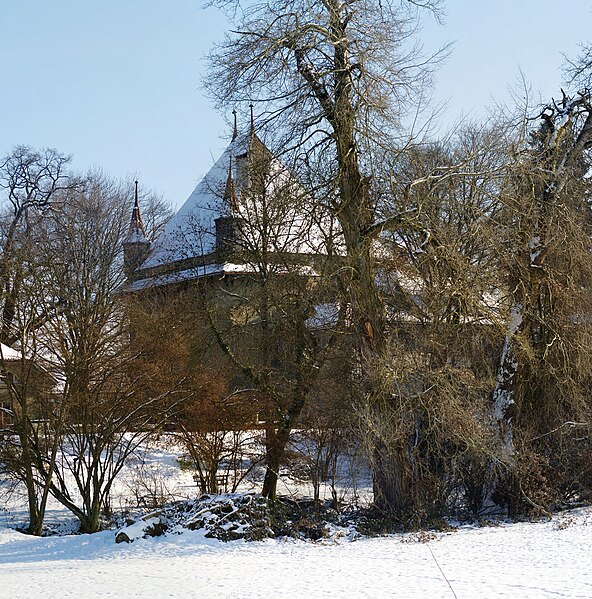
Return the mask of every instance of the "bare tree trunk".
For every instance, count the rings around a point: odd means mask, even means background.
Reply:
[[[270,499],[275,500],[277,493],[277,486],[280,467],[283,461],[285,450],[290,440],[292,431],[300,416],[305,406],[310,390],[311,380],[306,383],[300,381],[293,393],[291,402],[284,417],[280,422],[278,428],[268,437],[267,456],[266,454],[267,467],[262,490],[262,495]],[[308,374],[305,370],[303,374]]]
[[[570,272],[574,260],[567,247],[558,248],[558,238],[568,233],[581,209],[581,201],[577,197],[578,178],[583,175],[583,155],[592,142],[592,106],[587,92],[574,99],[564,95],[562,103],[549,105],[541,115],[543,123],[533,135],[530,149],[512,166],[510,192],[511,215],[509,281],[512,302],[507,329],[499,364],[497,384],[492,396],[492,416],[498,439],[498,453],[494,460],[484,496],[513,511],[524,500],[515,461],[516,431],[543,438],[561,422],[557,421],[562,410],[577,409],[577,391],[568,388],[567,381],[577,380],[577,353],[582,350],[562,337],[567,321],[586,311],[589,307],[575,306],[568,308],[571,313],[562,313],[563,306],[571,304],[562,286],[573,285],[576,295],[584,283],[574,283],[579,272]],[[554,363],[549,356],[555,346],[562,348]],[[565,194],[566,186],[572,186],[571,194]],[[528,449],[536,452],[535,446]]]

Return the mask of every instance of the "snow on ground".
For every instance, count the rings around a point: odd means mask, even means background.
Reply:
[[[115,512],[141,507],[150,508],[153,500],[168,502],[196,497],[199,493],[191,468],[181,468],[181,463],[187,461],[183,449],[173,437],[164,435],[160,439],[147,441],[130,457],[116,480],[111,492],[111,507]],[[338,460],[337,472],[332,486],[331,480],[320,482],[319,497],[321,501],[333,499],[333,492],[341,503],[365,505],[371,501],[372,487],[370,472],[357,455],[342,454]],[[278,486],[278,494],[293,497],[313,497],[314,488],[306,473],[317,457],[311,440],[299,439],[289,447],[294,463],[292,468],[281,468]],[[0,525],[12,528],[25,527],[28,519],[26,494],[22,485],[14,485],[10,481],[0,479]],[[247,465],[256,461],[256,467],[251,468],[235,490],[242,493],[257,492],[261,490],[265,469],[260,459],[264,451],[264,443],[261,431],[246,431],[240,443]],[[50,528],[64,531],[71,522],[75,527],[75,519],[54,499],[50,497],[45,522]],[[69,481],[71,493],[76,496],[74,481],[66,469],[63,473],[64,478]],[[233,478],[232,473],[221,468],[218,474],[227,474],[230,482]],[[223,491],[233,491],[231,483]],[[304,466],[304,472],[296,472]]]
[[[92,535],[34,538],[0,527],[0,586],[3,596],[13,599],[85,597],[200,598],[322,598],[326,597],[421,598],[495,599],[590,598],[592,594],[592,509],[562,515],[544,523],[526,523],[480,528],[467,527],[451,533],[411,534],[336,543],[307,543],[300,541],[231,542],[226,544],[206,538],[198,531],[139,540],[131,544],[115,544],[113,530]]]
[[[333,537],[315,543],[294,540],[240,541],[225,543],[204,537],[204,531],[188,531],[116,545],[113,529],[92,535],[73,535],[36,538],[16,532],[13,527],[26,523],[26,512],[21,493],[3,494],[0,487],[0,597],[31,599],[112,597],[234,599],[259,598],[321,598],[488,599],[592,598],[592,508],[563,513],[548,521],[485,527],[463,527],[454,532],[409,534],[352,541]],[[157,445],[144,447],[122,475],[112,507],[116,508],[132,504],[145,491],[156,491],[169,498],[194,497],[199,494],[189,472],[179,467],[177,447]],[[56,531],[74,530],[75,518],[53,501],[46,519]],[[282,481],[283,489],[301,494],[306,487],[286,476]],[[256,478],[243,490],[252,490]]]

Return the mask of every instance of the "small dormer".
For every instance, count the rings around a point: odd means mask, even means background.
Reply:
[[[130,280],[134,278],[134,273],[145,259],[150,250],[150,243],[147,237],[141,216],[139,204],[138,191],[138,180],[135,183],[135,200],[130,222],[129,231],[123,243],[124,257],[124,270],[126,277]]]

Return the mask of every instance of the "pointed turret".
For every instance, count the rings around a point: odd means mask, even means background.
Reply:
[[[139,205],[138,186],[138,180],[135,183],[135,199],[130,222],[128,233],[123,243],[124,255],[124,271],[128,279],[132,279],[134,271],[139,267],[149,252],[150,247],[150,243],[147,237],[142,219]]]
[[[223,196],[224,208],[221,216],[215,219],[216,239],[216,251],[221,257],[237,249],[237,242],[239,238],[242,224],[242,220],[239,215],[239,205],[237,192],[233,174],[233,157],[230,153],[229,160],[228,173]],[[236,113],[234,110],[235,124],[233,135],[233,142],[237,137]]]
[[[134,206],[132,212],[128,234],[124,242],[125,243],[136,243],[140,242],[145,243],[149,243],[146,234],[140,211],[138,191],[138,181],[135,181],[135,197]]]
[[[229,167],[227,179],[223,198],[231,216],[236,214],[238,211],[238,199],[236,191],[236,187],[234,181],[232,169],[232,156],[230,156],[229,163]]]
[[[265,188],[270,166],[273,156],[263,143],[257,134],[255,125],[254,106],[251,102],[250,106],[250,128],[247,155],[244,168],[248,169],[248,174],[245,180],[251,193],[259,195],[264,193]]]

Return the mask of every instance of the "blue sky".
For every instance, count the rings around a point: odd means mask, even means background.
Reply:
[[[220,41],[227,26],[225,18],[213,9],[202,10],[200,0],[0,0],[0,55],[2,59],[0,94],[0,156],[18,144],[54,148],[74,156],[74,165],[79,171],[98,166],[113,177],[137,176],[142,186],[162,193],[177,206],[185,200],[225,145],[229,131],[223,117],[214,110],[200,86],[205,69],[203,58],[215,41]],[[438,74],[434,97],[449,104],[442,123],[445,128],[463,113],[479,118],[494,101],[509,101],[509,87],[516,84],[521,69],[535,91],[545,98],[560,92],[562,52],[572,57],[578,54],[578,44],[592,39],[592,0],[564,0],[561,5],[543,0],[448,0],[443,27],[428,19],[421,37],[428,51],[447,41],[455,41],[453,53]]]

